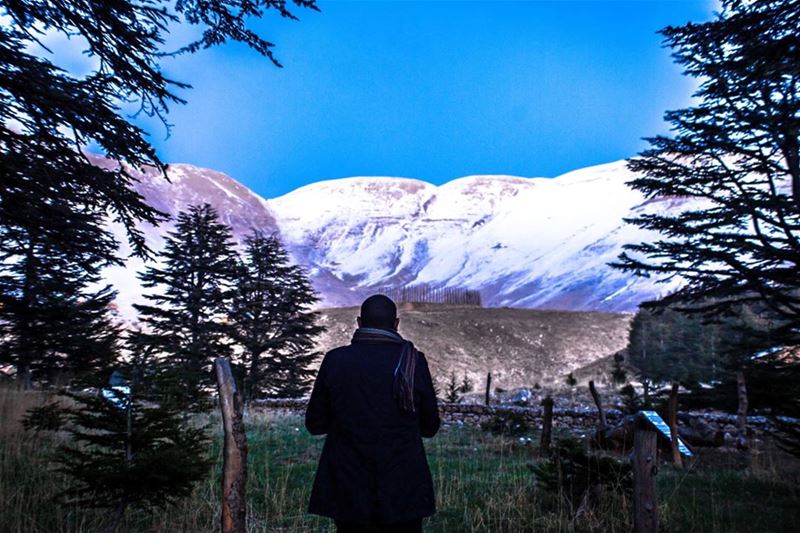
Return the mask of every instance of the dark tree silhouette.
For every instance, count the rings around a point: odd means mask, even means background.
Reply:
[[[445,401],[452,403],[458,403],[462,398],[460,385],[457,380],[455,372],[451,370],[451,372],[447,384],[447,388],[445,397]]]
[[[649,139],[651,147],[628,164],[639,176],[630,184],[651,199],[681,204],[686,199],[695,200],[694,207],[644,214],[631,220],[635,225],[661,233],[659,241],[628,245],[615,266],[643,275],[680,276],[686,283],[661,303],[687,302],[711,314],[742,303],[758,302],[782,319],[773,332],[797,340],[800,323],[800,186],[800,48],[797,37],[800,26],[800,1],[769,0],[761,1],[725,0],[720,15],[710,22],[665,28],[662,32],[686,74],[699,79],[698,105],[666,113],[674,134]]]
[[[116,358],[119,352],[120,327],[111,316],[112,302],[116,294],[108,286],[97,292],[86,292],[72,305],[61,309],[62,314],[50,323],[49,328],[58,328],[55,338],[44,353],[46,357],[33,367],[49,384],[66,383],[73,378],[106,370]]]
[[[771,325],[769,320],[761,316],[750,307],[740,306],[730,309],[724,316],[717,316],[710,319],[699,313],[693,313],[670,307],[659,309],[640,308],[632,321],[627,349],[628,359],[644,389],[644,403],[650,404],[650,392],[653,387],[676,382],[697,392],[701,384],[719,384],[728,382],[738,371],[752,369],[753,356],[763,352],[773,345],[768,335]]]
[[[184,102],[177,92],[190,86],[165,77],[159,63],[164,56],[191,52],[231,40],[242,42],[280,66],[272,52],[273,45],[248,28],[248,20],[261,17],[266,10],[277,10],[283,17],[295,18],[284,0],[211,0],[207,1],[123,0],[106,3],[92,0],[1,0],[0,5],[0,252],[0,325],[4,341],[2,358],[17,365],[23,383],[30,383],[30,367],[63,348],[51,342],[51,334],[65,326],[75,331],[79,324],[68,324],[63,317],[78,317],[75,306],[81,300],[85,312],[109,300],[107,291],[93,296],[83,290],[96,279],[99,268],[118,262],[116,238],[105,229],[109,218],[123,225],[135,256],[150,255],[137,222],[159,223],[164,216],[148,205],[134,187],[142,167],[152,166],[164,173],[166,169],[147,140],[145,132],[131,122],[127,105],[165,121],[169,106]],[[76,74],[57,64],[43,41],[56,34],[78,44],[95,65],[85,76]],[[181,22],[202,27],[202,37],[175,51],[162,50],[170,26]],[[294,5],[316,9],[314,0],[295,0]],[[89,146],[104,159],[86,154]]]
[[[644,388],[644,400],[648,405],[651,387],[677,382],[689,387],[695,386],[702,382],[711,382],[721,378],[725,363],[722,355],[723,344],[720,338],[720,324],[704,324],[704,318],[698,314],[687,314],[671,308],[656,310],[644,308],[639,310],[632,321],[627,349],[629,362],[635,367],[636,373]],[[724,348],[735,351],[726,344]]]
[[[629,163],[629,168],[640,175],[630,184],[655,202],[676,204],[672,211],[648,212],[629,221],[645,229],[654,230],[662,236],[654,242],[627,245],[616,266],[640,275],[676,276],[685,282],[675,293],[652,305],[678,305],[715,317],[743,306],[759,309],[770,325],[763,338],[776,344],[798,344],[800,335],[800,204],[800,0],[724,0],[720,13],[710,22],[665,28],[662,32],[686,74],[699,79],[698,105],[666,113],[674,134],[649,139],[651,147]],[[744,366],[737,371],[740,412],[747,407]]]
[[[0,173],[3,185],[0,195],[0,225],[18,225],[44,230],[59,219],[62,201],[74,199],[69,208],[94,216],[92,223],[98,224],[107,212],[126,226],[136,254],[147,252],[141,232],[134,227],[137,221],[157,222],[159,215],[132,189],[137,169],[149,164],[165,170],[142,130],[131,123],[119,108],[119,102],[136,103],[142,113],[160,117],[164,122],[170,105],[184,102],[176,92],[190,85],[165,77],[159,64],[163,57],[210,47],[231,40],[242,42],[280,66],[272,51],[273,45],[248,27],[248,20],[261,17],[266,10],[277,10],[283,17],[295,19],[284,0],[217,0],[203,1],[125,0],[113,2],[77,1],[2,0],[0,12],[5,18],[0,29]],[[85,52],[98,66],[82,78],[51,62],[46,53],[36,54],[34,50],[48,51],[42,40],[47,33],[59,34],[82,44]],[[170,24],[186,23],[203,27],[202,37],[172,52],[162,49]],[[98,166],[82,152],[92,143],[112,164]],[[294,0],[293,4],[317,10],[315,0]]]
[[[187,408],[202,409],[207,405],[208,393],[213,384],[212,364],[215,358],[230,356],[232,352],[227,334],[228,328],[225,322],[229,296],[236,270],[236,258],[230,227],[220,222],[215,210],[208,204],[190,207],[187,211],[179,214],[174,231],[169,232],[163,251],[159,255],[159,264],[148,267],[140,276],[144,287],[155,291],[145,295],[149,304],[135,304],[141,321],[147,328],[144,338],[181,371],[183,396]]]
[[[88,289],[100,281],[100,269],[109,263],[108,256],[116,245],[105,231],[86,223],[85,218],[70,212],[68,206],[63,206],[62,216],[49,232],[39,233],[20,226],[0,226],[0,357],[0,362],[12,364],[16,369],[18,382],[27,389],[35,380],[52,382],[67,376],[94,371],[104,366],[104,360],[115,354],[117,329],[112,325],[108,310],[115,293],[110,288]]]
[[[207,475],[211,463],[207,453],[210,442],[205,429],[193,423],[175,400],[181,392],[174,387],[178,381],[174,373],[138,333],[132,333],[128,347],[129,359],[113,372],[112,383],[108,383],[108,371],[79,382],[94,394],[66,392],[69,401],[53,403],[31,410],[23,421],[28,430],[65,430],[73,439],[59,446],[54,459],[59,471],[66,473],[71,481],[69,488],[59,496],[60,502],[90,508],[105,508],[111,512],[111,525],[108,531],[116,531],[127,508],[165,508],[191,493],[194,484]]]
[[[307,391],[314,373],[309,367],[321,355],[315,349],[314,340],[325,328],[317,324],[318,313],[308,311],[317,298],[303,270],[290,263],[287,253],[277,238],[255,231],[246,238],[244,255],[237,278],[237,285],[233,292],[230,312],[232,336],[242,348],[242,365],[245,402],[263,394],[281,397],[299,397]]]

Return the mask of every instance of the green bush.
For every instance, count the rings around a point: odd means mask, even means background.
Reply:
[[[595,506],[600,495],[605,490],[611,490],[617,493],[632,493],[632,466],[626,461],[622,461],[611,457],[590,453],[584,443],[572,438],[558,440],[553,447],[549,460],[531,466],[537,486],[565,501],[574,512],[581,507],[585,508]]]
[[[495,413],[492,418],[480,424],[482,429],[495,435],[514,436],[519,436],[529,434],[532,430],[532,425],[524,413],[516,411],[504,411]]]

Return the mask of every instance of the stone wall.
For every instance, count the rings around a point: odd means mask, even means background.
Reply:
[[[543,412],[541,407],[533,406],[493,405],[489,406],[452,403],[439,403],[440,413],[443,424],[465,424],[477,426],[495,416],[514,413],[522,415],[535,426],[541,426]],[[582,430],[594,427],[597,423],[597,413],[595,409],[587,408],[561,408],[555,407],[553,423],[555,428]],[[692,418],[701,418],[723,432],[735,432],[737,415],[726,413],[708,411],[680,413],[680,423],[691,425]],[[266,399],[254,401],[255,409],[264,409],[277,414],[303,415],[308,399]],[[769,419],[763,416],[749,416],[748,425],[751,430],[769,433],[774,430]],[[613,425],[622,418],[623,413],[613,408],[606,413],[608,423]]]

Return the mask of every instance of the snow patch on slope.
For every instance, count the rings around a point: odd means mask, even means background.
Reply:
[[[233,227],[235,239],[241,241],[252,229],[279,234],[294,260],[305,267],[321,297],[321,306],[353,305],[370,292],[383,288],[426,283],[434,287],[463,287],[480,290],[486,305],[581,310],[631,311],[643,300],[655,298],[674,287],[615,270],[606,264],[616,259],[624,245],[655,237],[622,220],[643,212],[682,209],[685,199],[648,200],[625,184],[634,177],[623,161],[573,171],[555,178],[478,175],[462,177],[439,186],[415,179],[391,177],[353,177],[314,183],[268,201],[222,173],[183,164],[169,165],[169,182],[151,170],[143,173],[136,188],[152,205],[174,217],[190,205],[207,202],[215,206],[222,220]],[[132,258],[124,268],[109,269],[107,277],[121,293],[117,301],[125,314],[132,314],[131,304],[141,300],[142,290],[135,276],[145,265]],[[143,227],[148,244],[154,251],[163,247],[163,235],[173,227],[169,221],[158,228]],[[112,223],[111,229],[124,242],[123,229]]]
[[[266,202],[277,218],[283,237],[298,258],[325,269],[336,277],[367,291],[386,286],[427,283],[436,287],[450,286],[482,290],[489,305],[586,309],[630,310],[643,299],[654,297],[667,290],[649,280],[634,279],[606,265],[617,258],[623,244],[640,241],[649,236],[622,221],[645,202],[641,194],[625,185],[633,176],[622,161],[567,173],[557,178],[528,178],[509,176],[466,176],[437,187],[420,181],[394,178],[357,178],[319,182]]]

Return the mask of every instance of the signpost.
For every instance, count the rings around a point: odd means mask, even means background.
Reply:
[[[662,418],[661,418],[656,411],[642,410],[641,414],[660,432],[671,442],[672,441],[670,428]],[[689,457],[694,456],[692,452],[680,438],[677,438],[677,446],[679,451],[684,455]]]

